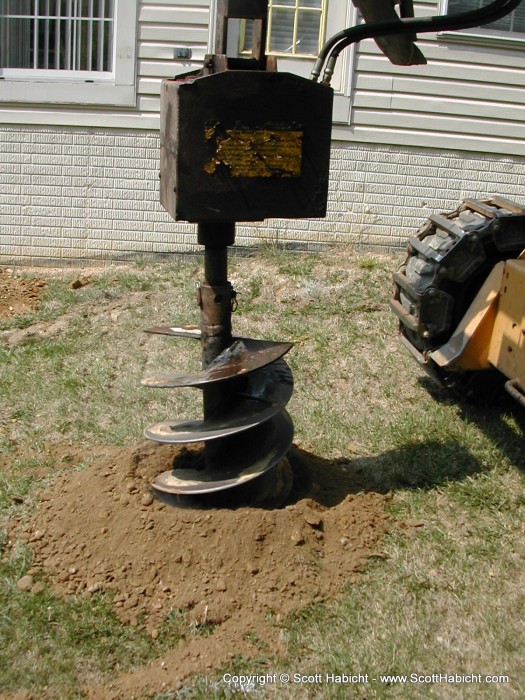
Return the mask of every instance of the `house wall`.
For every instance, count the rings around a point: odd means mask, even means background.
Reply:
[[[398,249],[431,212],[452,210],[463,196],[481,197],[499,194],[523,203],[525,156],[522,52],[512,48],[478,47],[446,38],[422,35],[420,43],[430,65],[406,69],[392,66],[369,40],[346,59],[349,123],[334,124],[329,208],[327,220],[270,221],[238,228],[237,242],[247,245],[277,240],[305,250],[336,242],[382,250]],[[0,264],[67,264],[155,258],[195,249],[194,226],[174,223],[158,203],[158,162],[159,92],[161,79],[197,67],[206,53],[209,17],[208,0],[145,0],[138,5],[137,102],[135,109],[94,108],[5,104],[0,107]],[[173,61],[174,47],[192,47],[192,64]],[[435,1],[417,4],[419,14],[436,13]]]
[[[0,175],[0,263],[63,266],[78,264],[97,264],[142,259],[159,260],[168,255],[196,250],[195,226],[174,222],[158,203],[158,134],[147,130],[99,129],[56,127],[0,127],[0,149],[4,162]],[[403,248],[406,240],[431,212],[453,210],[462,196],[483,197],[495,193],[523,202],[525,159],[455,151],[337,142],[333,146],[328,216],[326,220],[272,220],[254,225],[238,225],[237,242],[243,245],[257,245],[263,242],[280,242],[301,250],[314,250],[329,243],[341,243],[383,252]]]
[[[362,142],[465,150],[475,152],[525,156],[525,72],[524,41],[514,44],[510,41],[496,43],[467,32],[452,32],[445,35],[420,34],[418,44],[427,59],[427,65],[406,67],[392,65],[382,55],[372,40],[362,41],[355,56],[350,127],[336,128],[336,137]],[[416,4],[416,14],[428,16],[438,12],[437,2],[429,0]]]

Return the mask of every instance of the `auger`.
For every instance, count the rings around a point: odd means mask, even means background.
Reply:
[[[197,387],[203,391],[203,420],[169,421],[150,426],[144,434],[156,442],[180,444],[204,442],[203,457],[197,468],[175,468],[158,476],[152,485],[155,493],[209,502],[209,495],[239,486],[264,474],[280,463],[292,443],[294,428],[286,407],[293,390],[292,372],[283,358],[293,344],[239,337],[232,334],[232,314],[237,295],[227,278],[228,247],[234,244],[237,221],[257,221],[270,217],[291,218],[324,216],[326,212],[332,111],[332,89],[297,76],[277,72],[275,61],[264,54],[267,28],[267,0],[223,0],[218,7],[216,54],[207,57],[203,70],[163,81],[161,92],[161,134],[160,201],[174,219],[197,223],[197,242],[204,247],[204,279],[196,293],[200,312],[200,328],[154,328],[149,331],[201,340],[202,370],[194,375],[172,375],[143,380],[144,385],[157,388]],[[229,20],[241,18],[253,22],[253,53],[247,58],[229,58],[226,54]]]

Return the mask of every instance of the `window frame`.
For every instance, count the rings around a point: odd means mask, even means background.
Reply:
[[[326,37],[327,16],[329,11],[328,4],[328,0],[321,0],[321,7],[317,8],[299,7],[301,0],[296,0],[295,6],[291,5],[284,5],[280,6],[279,0],[272,0],[269,2],[268,25],[268,32],[267,37],[266,54],[283,58],[303,59],[310,60],[317,57],[325,41]],[[320,17],[318,43],[318,50],[315,54],[311,53],[303,53],[295,51],[288,52],[284,51],[274,51],[270,49],[271,33],[272,23],[274,18],[272,14],[276,10],[282,9],[296,12],[305,11],[319,14]],[[241,25],[240,39],[241,41],[240,48],[242,48],[243,31],[244,27],[242,22]],[[297,18],[295,16],[294,21],[294,26]],[[240,52],[245,54],[245,51]]]
[[[115,0],[115,7],[112,70],[108,72],[86,71],[71,71],[50,69],[10,68],[0,69],[0,103],[100,105],[130,107],[136,105],[136,89],[135,85],[136,61],[137,3],[129,0]]]
[[[452,42],[482,46],[501,48],[506,48],[525,49],[525,32],[510,32],[481,27],[463,30],[453,31],[446,31],[438,33],[439,39],[444,39],[448,42]],[[439,14],[446,14],[448,9],[449,0],[439,0]]]
[[[328,0],[320,0],[322,6],[310,8],[297,6],[302,0],[296,0],[296,5],[284,5],[280,6],[279,0],[272,0],[268,8],[268,32],[266,38],[266,43],[265,52],[267,56],[273,56],[280,58],[311,61],[317,57],[326,39],[326,29],[328,18]],[[271,33],[273,17],[271,12],[276,9],[279,10],[283,9],[298,12],[305,11],[319,14],[320,18],[319,26],[318,49],[316,53],[303,53],[295,51],[274,51],[270,50]],[[238,30],[236,33],[232,32],[234,38],[237,33],[237,38],[229,39],[228,43],[228,47],[235,47],[239,56],[248,56],[251,48],[245,47],[246,31],[246,20],[238,19]]]

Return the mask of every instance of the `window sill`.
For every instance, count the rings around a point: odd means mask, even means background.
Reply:
[[[133,107],[136,103],[136,93],[134,85],[116,85],[111,82],[88,82],[84,81],[52,82],[48,80],[22,80],[2,79],[0,83],[0,103],[29,104],[92,105],[126,107]]]

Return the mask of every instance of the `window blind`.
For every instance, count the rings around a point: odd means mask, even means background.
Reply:
[[[100,72],[111,71],[113,62],[112,52],[114,27],[114,0],[0,0],[0,68],[29,68],[33,69]]]

